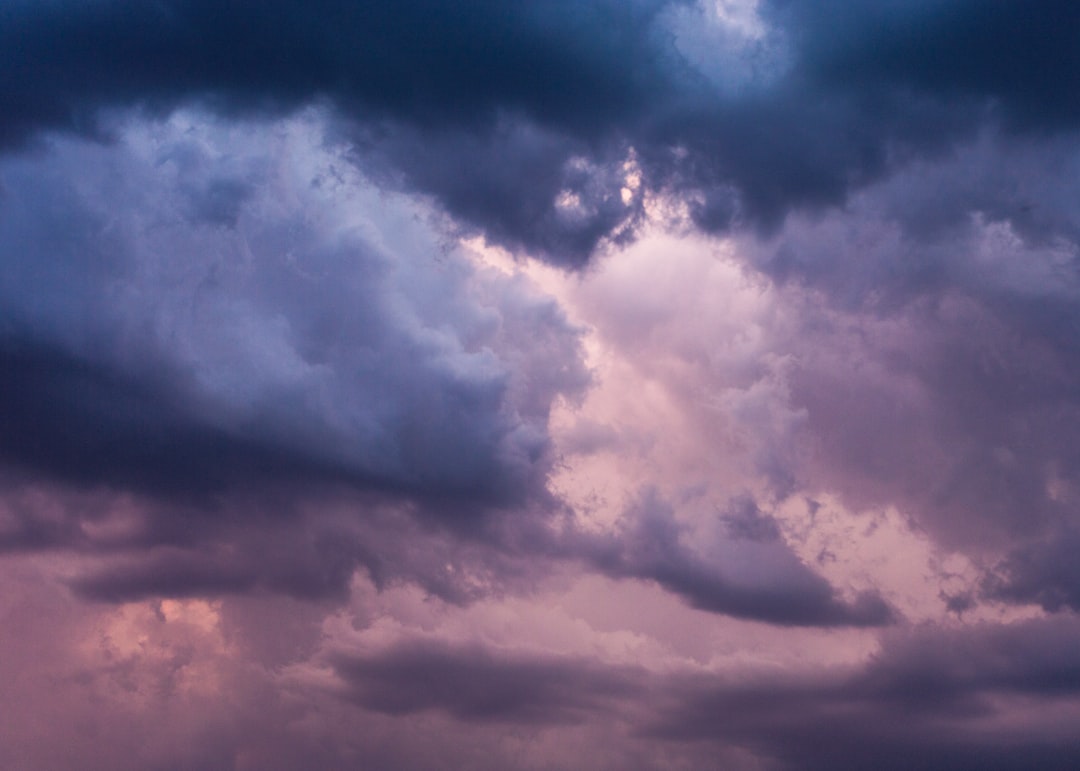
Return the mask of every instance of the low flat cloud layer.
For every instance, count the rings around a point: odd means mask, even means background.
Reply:
[[[1078,8],[1070,2],[707,0],[274,2],[0,0],[0,579],[1,766],[24,769],[595,769],[1075,768],[1080,762],[1080,575],[1072,558],[1080,537],[1080,288]]]

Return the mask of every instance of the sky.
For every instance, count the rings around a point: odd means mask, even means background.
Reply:
[[[1080,202],[1080,5],[1071,0],[304,0],[0,0],[0,768],[28,771],[735,769],[1072,769],[1080,767]]]

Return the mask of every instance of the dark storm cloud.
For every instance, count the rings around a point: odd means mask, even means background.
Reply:
[[[174,379],[140,379],[114,367],[66,352],[50,342],[39,342],[15,335],[0,341],[0,423],[4,428],[0,444],[0,456],[9,464],[38,470],[71,482],[155,492],[166,495],[193,497],[266,478],[305,477],[330,481],[348,477],[346,470],[312,460],[285,447],[232,435],[183,409],[183,393]]]
[[[671,89],[679,63],[651,22],[670,1],[532,3],[410,1],[391,5],[328,0],[312,3],[221,3],[185,0],[150,5],[130,2],[8,4],[0,37],[0,94],[6,107],[0,126],[0,138],[15,142],[45,127],[92,130],[100,108],[136,105],[165,111],[192,99],[230,111],[289,110],[315,99],[329,99],[348,115],[396,136],[385,152],[403,164],[409,183],[439,195],[453,213],[492,230],[492,237],[516,245],[524,243],[560,259],[581,261],[601,237],[633,213],[619,197],[620,183],[595,192],[582,210],[563,216],[553,201],[561,189],[575,186],[572,157],[595,150],[594,142],[609,139],[615,126],[646,120],[646,105]],[[538,143],[527,128],[501,140],[504,116],[518,116],[555,130],[556,135]],[[429,141],[435,141],[444,165],[427,169]],[[506,197],[492,172],[516,175]],[[403,148],[408,130],[420,132]],[[463,172],[470,186],[454,179]]]
[[[776,0],[768,3],[797,42],[801,55],[801,75],[829,84],[844,83],[869,104],[887,107],[889,98],[899,95],[937,100],[967,100],[999,110],[1013,127],[1035,130],[1076,127],[1080,109],[1072,95],[1080,72],[1080,9],[1068,0],[1046,0],[1022,4],[1000,0],[927,0],[913,3]]]
[[[1003,130],[1010,142],[1072,134],[1080,124],[1080,112],[1072,95],[1080,70],[1078,51],[1080,14],[1074,2],[1055,0],[1026,4],[969,0],[929,0],[915,3],[774,1],[763,3],[763,15],[790,46],[791,63],[786,75],[761,97],[753,125],[773,126],[774,137],[748,142],[752,155],[762,152],[735,181],[762,213],[775,219],[794,204],[829,205],[843,203],[850,191],[885,177],[918,158],[940,161],[981,132]],[[926,200],[946,200],[931,209],[939,221],[960,222],[981,208],[975,196],[949,199],[929,191]],[[1001,218],[1023,224],[1031,208],[1020,204],[999,212]],[[1011,188],[987,186],[981,193],[993,197]],[[774,192],[763,186],[772,178],[781,182]]]
[[[48,127],[93,131],[100,108],[138,105],[164,111],[193,99],[229,114],[289,110],[317,99],[333,104],[348,118],[364,164],[386,168],[397,183],[434,195],[450,213],[506,246],[528,249],[564,264],[581,265],[605,238],[629,238],[641,213],[641,195],[625,198],[619,167],[633,147],[647,187],[687,198],[696,223],[711,231],[742,221],[775,227],[791,207],[821,208],[843,202],[851,189],[883,176],[907,156],[938,153],[1002,116],[1007,125],[1054,130],[1074,127],[1077,116],[1070,90],[1077,77],[1076,9],[1064,0],[1025,6],[961,1],[900,4],[779,2],[764,6],[763,39],[742,39],[700,6],[676,0],[500,3],[416,0],[390,5],[336,1],[226,4],[185,0],[151,4],[101,0],[85,3],[7,3],[0,38],[0,94],[6,107],[0,134],[10,145]]]
[[[650,24],[666,0],[522,3],[509,5],[491,0],[463,4],[428,0],[407,0],[392,5],[328,0],[311,3],[277,2],[221,4],[207,0],[174,0],[150,5],[122,0],[88,2],[6,3],[3,39],[5,58],[3,89],[10,108],[4,117],[5,133],[12,138],[46,124],[76,127],[80,113],[89,118],[97,107],[135,102],[168,107],[185,98],[217,99],[237,108],[290,107],[324,94],[359,110],[424,123],[485,121],[501,110],[521,110],[540,120],[587,130],[632,116],[644,100],[669,83],[656,61],[662,48]]]
[[[613,577],[651,580],[700,610],[787,626],[882,626],[896,621],[894,612],[876,592],[862,593],[852,602],[844,601],[827,581],[804,565],[780,538],[774,522],[758,511],[752,501],[741,500],[734,503],[732,512],[723,518],[729,537],[728,548],[703,553],[687,547],[672,508],[654,491],[646,491],[635,505],[624,514],[625,527],[615,538],[600,538],[583,535],[573,547],[597,569]]]
[[[13,158],[1,169],[9,189],[0,212],[0,249],[12,256],[0,274],[1,454],[8,463],[70,482],[192,498],[267,481],[340,483],[465,510],[540,496],[549,461],[546,421],[555,394],[575,395],[587,383],[575,333],[553,303],[512,282],[475,272],[460,253],[445,253],[433,228],[416,224],[422,210],[381,202],[377,225],[351,197],[377,195],[356,178],[347,183],[335,169],[333,153],[306,141],[249,128],[188,130],[175,125],[125,137],[112,147],[60,142],[41,162]],[[294,166],[276,164],[276,152],[293,152]],[[294,134],[314,129],[302,121],[293,125]]]
[[[931,627],[886,633],[882,650],[857,671],[827,673],[786,680],[767,677],[723,685],[689,681],[675,687],[676,703],[650,731],[670,739],[740,743],[787,768],[966,768],[1025,769],[1033,766],[1061,769],[1072,767],[1080,756],[1080,746],[1069,726],[1070,702],[1080,690],[1080,661],[1076,656],[1077,622],[1071,619],[978,626],[951,630]],[[1031,721],[1031,712],[1042,715],[1040,722]]]
[[[486,238],[515,250],[531,250],[558,262],[583,264],[603,238],[618,242],[629,239],[642,215],[642,195],[623,197],[629,149],[625,141],[597,148],[525,122],[503,117],[484,129],[451,127],[434,133],[428,128],[418,130],[404,125],[382,132],[354,128],[350,137],[360,149],[356,160],[390,181],[433,194],[459,219],[480,225]]]
[[[308,599],[343,597],[355,570],[366,570],[379,586],[408,579],[451,601],[465,602],[487,586],[470,589],[447,568],[464,564],[509,582],[514,574],[482,533],[485,517],[511,506],[545,518],[552,501],[544,486],[552,463],[546,421],[557,393],[575,400],[587,383],[577,333],[554,303],[525,284],[479,268],[445,243],[426,209],[376,193],[322,137],[311,116],[275,126],[198,124],[181,115],[169,122],[127,129],[109,146],[58,140],[44,157],[4,159],[0,167],[7,191],[0,212],[0,251],[9,256],[0,272],[0,455],[4,465],[0,547],[5,552],[65,551],[85,560],[70,582],[81,596],[110,601],[268,592]],[[446,530],[476,531],[475,555]]]
[[[435,640],[406,640],[384,650],[370,652],[338,651],[327,654],[328,663],[346,685],[345,698],[371,710],[397,715],[440,709],[459,720],[529,724],[574,722],[594,711],[612,708],[616,703],[637,695],[641,689],[641,671],[613,668],[582,659],[522,653],[499,653],[478,645],[457,645]]]
[[[1075,245],[1080,241],[1080,221],[1071,202],[1076,196],[1080,156],[1073,136],[1012,138],[991,132],[963,144],[948,156],[916,162],[855,195],[844,209],[809,223],[806,218],[794,218],[778,240],[767,246],[747,245],[761,269],[779,280],[809,284],[827,294],[830,302],[846,309],[888,313],[923,296],[938,297],[953,290],[976,297],[1027,330],[1068,342],[1076,301]]]

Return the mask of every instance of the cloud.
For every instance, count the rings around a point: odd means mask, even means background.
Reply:
[[[632,676],[595,667],[586,661],[500,656],[482,649],[458,649],[422,642],[399,644],[391,650],[370,655],[340,653],[331,657],[330,666],[349,688],[346,698],[368,709],[399,715],[430,709],[444,710],[458,719],[520,723],[572,722],[582,713],[595,710],[604,703],[627,698],[636,690]]]
[[[1067,728],[1070,699],[1077,689],[1076,660],[1070,649],[1077,630],[1075,618],[1004,626],[974,626],[964,629],[925,628],[887,633],[881,651],[864,666],[853,670],[785,680],[767,676],[738,683],[692,683],[689,679],[681,689],[685,697],[651,729],[666,738],[723,743],[731,741],[750,746],[783,768],[834,768],[840,765],[904,768],[915,765],[928,768],[1027,768],[1034,762],[1054,768],[1068,768],[1080,752]]]
[[[742,238],[736,252],[777,281],[796,325],[772,333],[767,350],[792,357],[784,376],[788,406],[803,416],[797,441],[803,449],[777,456],[811,498],[817,489],[841,490],[854,510],[897,505],[946,547],[1008,549],[1011,542],[1050,537],[1059,522],[1070,522],[1077,469],[1074,435],[1077,352],[1073,328],[1078,296],[1073,266],[1076,254],[1075,225],[1053,202],[1067,183],[1073,152],[1063,140],[1006,141],[999,136],[977,140],[946,160],[918,164],[855,195],[845,210],[817,217],[793,216],[770,241]]]
[[[191,497],[254,484],[257,480],[344,483],[361,489],[480,505],[522,500],[541,489],[547,461],[546,419],[552,400],[561,394],[572,398],[587,382],[573,330],[546,299],[491,274],[475,273],[461,253],[442,249],[436,229],[422,225],[423,209],[382,199],[319,142],[313,123],[300,118],[275,137],[256,127],[201,130],[179,118],[151,130],[134,129],[114,147],[59,142],[42,167],[27,160],[9,159],[3,169],[10,191],[0,218],[0,242],[23,257],[3,275],[4,437],[0,448],[9,461],[75,482]],[[293,164],[275,162],[277,153],[291,153]]]
[[[782,18],[798,44],[805,73],[827,83],[845,82],[863,98],[877,91],[879,105],[908,107],[889,102],[904,94],[944,102],[951,99],[1001,111],[1009,124],[1017,129],[1038,130],[1075,127],[1079,114],[1066,95],[1080,68],[1071,29],[1078,19],[1076,6],[1063,0],[1042,3],[1037,13],[1006,4],[988,4],[970,0],[929,1],[911,5],[892,3],[817,3],[780,1],[767,4],[768,10]],[[934,123],[921,129],[941,135],[942,126]]]
[[[487,521],[520,509],[543,521],[557,506],[545,484],[554,462],[547,422],[555,400],[576,401],[588,384],[578,333],[556,304],[527,282],[478,266],[463,247],[455,246],[429,208],[374,189],[322,134],[318,116],[309,114],[282,123],[225,125],[182,113],[162,123],[128,126],[110,146],[58,138],[45,157],[6,157],[0,164],[7,191],[0,214],[0,249],[21,258],[6,264],[0,283],[0,378],[4,504],[0,513],[0,548],[11,554],[61,550],[80,556],[69,583],[83,597],[118,603],[146,598],[274,592],[315,600],[342,597],[355,570],[366,570],[380,582],[415,580],[439,595],[463,601],[483,591],[447,571],[449,565],[468,563],[511,582],[514,571],[501,562]]]
[[[500,109],[520,108],[542,121],[603,124],[624,116],[665,82],[653,59],[663,48],[652,34],[650,23],[668,3],[652,0],[617,5],[611,2],[524,4],[509,8],[487,0],[467,7],[428,0],[410,0],[392,9],[325,0],[310,5],[290,2],[223,7],[201,0],[181,0],[147,8],[116,1],[77,6],[64,3],[8,5],[7,39],[23,42],[19,49],[5,48],[13,68],[4,82],[14,108],[5,121],[10,135],[37,122],[70,120],[72,110],[137,100],[168,105],[195,96],[241,106],[290,106],[324,93],[357,109],[418,121],[472,122]],[[57,50],[51,44],[74,33],[70,47]]]
[[[651,580],[684,599],[689,605],[703,610],[783,625],[852,626],[878,626],[894,621],[894,612],[877,593],[865,592],[849,603],[838,597],[833,586],[805,566],[772,530],[773,538],[746,538],[746,529],[732,531],[731,521],[747,522],[747,507],[757,508],[751,500],[734,502],[735,513],[723,518],[733,539],[722,539],[705,555],[683,544],[672,508],[652,490],[646,490],[625,514],[624,529],[612,538],[586,536],[577,548],[595,568],[613,577]],[[753,522],[766,529],[768,520],[752,509]]]
[[[642,0],[470,5],[414,0],[383,9],[330,0],[220,6],[200,0],[173,0],[146,8],[123,2],[8,4],[0,64],[6,109],[0,136],[10,147],[51,128],[98,132],[102,109],[140,107],[159,114],[195,102],[227,115],[278,114],[321,100],[346,119],[361,162],[412,190],[430,194],[453,216],[504,246],[532,251],[560,264],[581,266],[597,248],[632,236],[641,221],[642,195],[624,196],[623,165],[632,149],[645,190],[675,195],[688,202],[697,225],[716,232],[744,222],[775,229],[791,209],[823,209],[843,203],[851,191],[883,177],[913,157],[935,157],[987,126],[1059,132],[1077,125],[1068,90],[1076,64],[1067,30],[1075,12],[1063,1],[1032,14],[956,0],[909,7],[793,3],[701,4],[672,0]]]
[[[291,2],[0,0],[0,578],[0,700],[0,765],[35,768],[635,768],[1071,768],[1077,766],[1077,504],[1080,493],[1080,326],[1076,16],[1073,4],[1051,0],[1030,8],[964,0],[907,3],[753,0]]]
[[[984,581],[983,590],[989,598],[1011,602],[1037,604],[1050,613],[1080,609],[1080,574],[1072,557],[1079,538],[1071,521],[1067,524],[1052,528],[1043,538],[1034,539],[1009,551]]]
[[[309,598],[342,597],[355,570],[365,570],[379,582],[416,581],[438,596],[465,601],[533,574],[547,560],[580,559],[612,576],[653,580],[699,609],[782,624],[878,626],[893,617],[887,603],[871,591],[846,602],[779,541],[742,543],[756,557],[699,554],[684,547],[668,505],[654,496],[629,512],[627,529],[600,543],[544,529],[559,505],[545,486],[555,463],[547,428],[554,402],[579,399],[588,383],[578,334],[557,305],[518,279],[473,265],[461,248],[441,245],[434,216],[413,202],[377,196],[308,115],[277,126],[202,124],[183,114],[147,127],[133,125],[111,147],[60,139],[45,159],[10,158],[3,170],[11,190],[0,224],[0,239],[34,258],[6,273],[2,291],[7,318],[4,418],[11,428],[0,441],[9,465],[64,485],[47,494],[53,506],[22,505],[3,535],[7,550],[68,549],[89,556],[70,584],[83,597],[113,602],[268,591]],[[486,577],[472,586],[446,566]],[[26,482],[15,479],[9,496],[25,496]],[[431,523],[433,532],[411,523],[413,516]]]
[[[574,186],[573,158],[594,143],[606,144],[616,124],[635,115],[670,86],[680,68],[652,24],[666,1],[526,3],[511,8],[488,2],[468,6],[422,0],[382,9],[333,0],[311,4],[280,3],[223,7],[199,0],[185,0],[145,8],[127,3],[12,5],[7,12],[3,91],[10,107],[0,127],[0,136],[11,144],[44,128],[93,129],[101,108],[139,106],[160,112],[194,100],[228,113],[280,112],[325,99],[380,135],[389,122],[393,139],[381,151],[404,166],[411,183],[440,196],[452,212],[493,231],[491,235],[547,251],[557,259],[579,262],[629,211],[619,197],[620,186],[590,193],[601,205],[564,218],[554,201],[566,185]],[[504,178],[505,198],[492,172],[532,172],[528,180]],[[439,146],[439,166],[427,150]],[[470,186],[454,178],[463,172]]]

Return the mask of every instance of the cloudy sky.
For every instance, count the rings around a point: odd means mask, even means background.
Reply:
[[[1066,0],[0,0],[0,768],[31,771],[729,769],[1072,769],[1080,766],[1080,3]]]

